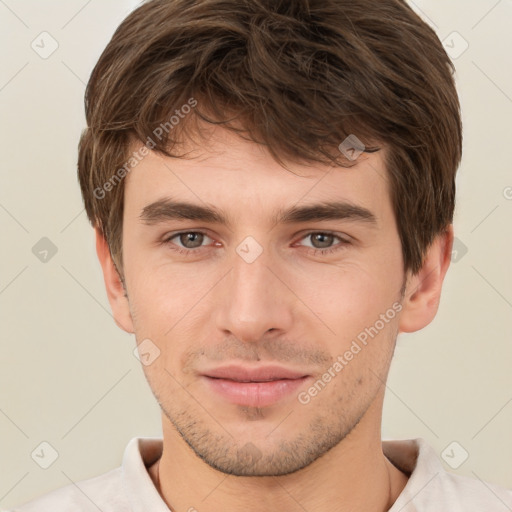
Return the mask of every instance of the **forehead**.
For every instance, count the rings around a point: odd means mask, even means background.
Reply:
[[[315,162],[301,163],[285,161],[287,169],[276,162],[264,146],[243,139],[228,130],[216,127],[205,144],[190,141],[176,149],[181,154],[186,153],[186,158],[173,158],[151,151],[134,166],[126,177],[125,188],[125,210],[140,214],[148,204],[169,197],[196,204],[214,204],[224,211],[235,210],[237,217],[256,214],[261,218],[264,212],[273,214],[275,219],[277,210],[299,204],[311,204],[321,201],[342,201],[377,212],[381,209],[390,209],[387,174],[385,167],[385,149],[371,154],[363,153],[347,168]],[[142,143],[133,142],[131,152],[140,150]]]

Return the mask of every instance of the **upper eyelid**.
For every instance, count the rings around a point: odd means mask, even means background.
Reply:
[[[188,230],[184,230],[173,233],[167,233],[162,237],[165,239],[169,239],[184,234],[193,233],[197,233],[202,234],[211,238],[212,238],[208,232],[204,230],[198,229],[192,229]]]

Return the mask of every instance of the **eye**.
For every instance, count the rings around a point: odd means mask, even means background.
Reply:
[[[312,249],[314,255],[324,255],[333,253],[344,248],[351,243],[349,240],[333,233],[316,231],[308,233],[301,238],[301,240],[310,239],[312,244],[308,246]],[[337,240],[340,242],[335,245],[331,245]]]
[[[170,249],[184,255],[188,255],[200,252],[208,246],[203,244],[207,241],[214,242],[212,238],[202,231],[186,231],[175,233],[168,236],[161,242],[169,247]],[[351,243],[349,239],[330,232],[317,231],[304,234],[300,240],[310,239],[311,245],[305,247],[312,255],[326,255],[341,250]],[[337,241],[339,242],[332,246]]]
[[[184,254],[196,252],[203,247],[203,243],[206,239],[213,241],[207,234],[200,231],[189,231],[172,234],[163,240],[163,243],[169,245],[170,248]]]

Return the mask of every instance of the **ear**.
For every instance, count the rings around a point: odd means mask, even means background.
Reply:
[[[399,332],[415,332],[427,326],[434,318],[438,309],[443,281],[451,260],[451,255],[454,235],[453,230],[453,225],[449,224],[445,231],[437,236],[427,251],[421,268],[416,274],[408,276],[399,325]]]
[[[95,230],[96,242],[96,251],[102,268],[107,295],[113,314],[114,319],[118,327],[129,333],[134,333],[133,324],[128,301],[123,284],[112,259],[109,247],[100,229],[96,226]]]

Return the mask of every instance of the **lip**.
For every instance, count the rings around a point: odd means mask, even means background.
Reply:
[[[231,365],[214,369],[204,372],[201,376],[210,390],[224,399],[237,405],[256,407],[267,407],[285,398],[298,389],[311,376],[301,372],[277,366],[267,366],[256,368],[251,368]]]
[[[308,375],[307,373],[293,370],[278,366],[270,365],[257,367],[253,368],[234,365],[230,365],[209,370],[202,372],[205,376],[219,379],[223,379],[241,382],[262,382],[280,380],[292,380],[301,378]]]

